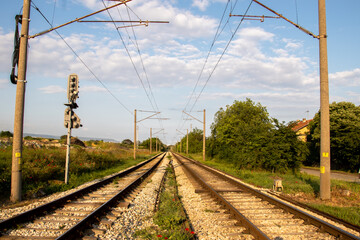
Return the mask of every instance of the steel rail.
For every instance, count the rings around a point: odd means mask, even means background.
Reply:
[[[252,235],[257,239],[264,240],[270,240],[270,238],[257,227],[246,217],[242,214],[226,200],[215,190],[209,185],[197,174],[189,167],[181,161],[177,154],[173,154],[174,156],[194,179],[206,189],[210,192],[210,194],[216,198],[219,201],[229,210],[232,217],[233,217],[241,223],[250,233]]]
[[[346,231],[327,222],[309,214],[309,213],[305,212],[275,198],[265,194],[258,190],[252,188],[233,179],[226,176],[218,170],[200,163],[199,162],[184,156],[180,155],[184,158],[203,168],[208,169],[209,171],[242,189],[253,194],[262,199],[271,203],[288,212],[293,214],[308,223],[316,226],[323,231],[328,233],[334,236],[340,238],[338,239],[360,240],[360,238]]]
[[[306,209],[331,220],[335,222],[339,223],[345,226],[346,227],[358,232],[360,232],[360,226],[356,225],[353,224],[344,220],[329,214],[321,211],[305,204],[297,201],[288,197],[281,195],[279,195],[269,192],[269,194],[274,195],[274,196],[283,200],[291,203],[292,204],[300,207]]]
[[[94,223],[99,222],[99,218],[107,212],[119,202],[119,200],[123,199],[126,194],[128,193],[141,183],[148,175],[154,171],[163,159],[165,155],[163,152],[163,156],[159,159],[157,163],[152,166],[152,167],[142,174],[135,180],[131,182],[128,186],[123,189],[110,199],[95,210],[90,214],[68,230],[55,240],[60,240],[73,239],[77,237],[81,237],[83,230],[89,227]]]
[[[134,171],[148,163],[153,160],[159,156],[164,153],[161,153],[143,162],[121,172],[115,175],[101,181],[93,184],[84,188],[62,197],[51,202],[45,204],[12,217],[4,220],[0,222],[0,231],[6,230],[12,228],[12,227],[25,222],[30,221],[36,217],[44,215],[45,213],[53,210],[62,206],[68,202],[76,199],[86,194],[87,193],[99,188],[110,182],[114,179],[118,177],[122,177]],[[2,235],[1,231],[0,236]]]

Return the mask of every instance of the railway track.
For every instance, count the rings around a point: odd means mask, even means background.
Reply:
[[[183,168],[193,184],[195,191],[201,195],[201,201],[209,205],[212,212],[218,214],[214,224],[221,225],[227,239],[233,239],[338,239],[360,239],[360,233],[352,229],[345,230],[309,213],[275,197],[252,188],[240,182],[234,178],[219,171],[203,165],[195,161],[177,154],[172,153],[175,158]]]
[[[120,209],[129,205],[128,200],[134,197],[136,189],[147,176],[152,173],[164,158],[165,153],[156,156],[135,166],[101,181],[56,200],[33,209],[0,222],[0,239],[74,239],[85,236],[104,233],[111,226],[112,222],[119,218],[122,213]],[[102,226],[102,228],[93,228],[93,226]],[[89,236],[88,239],[96,239]],[[112,209],[116,207],[117,210]]]

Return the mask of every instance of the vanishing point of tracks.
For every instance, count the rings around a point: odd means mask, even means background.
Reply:
[[[126,199],[131,196],[132,191],[156,168],[164,157],[166,153],[163,153],[120,173],[61,198],[8,219],[0,222],[0,239],[75,239],[86,235],[86,230],[92,229],[92,231],[102,231],[102,229],[93,229],[93,224],[101,223],[104,225],[109,224],[121,214],[111,209],[114,207],[120,207],[127,204]]]
[[[223,217],[217,221],[225,221],[225,228],[228,232],[227,236],[232,239],[338,239],[360,239],[359,237],[327,222],[309,213],[279,199],[243,184],[231,177],[211,168],[177,154],[173,154],[179,162],[195,187],[197,193],[203,194],[202,200],[212,206],[212,210]],[[354,232],[359,231],[359,229],[352,231]]]

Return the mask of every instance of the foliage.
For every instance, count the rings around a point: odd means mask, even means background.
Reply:
[[[9,131],[1,131],[0,133],[0,137],[9,137],[7,138],[12,137],[13,137],[13,134]]]
[[[348,102],[335,102],[329,105],[330,117],[330,133],[331,149],[330,153],[331,159],[331,168],[341,170],[350,170],[355,173],[360,167],[360,106],[356,106],[355,104]],[[309,147],[311,155],[306,162],[307,165],[317,166],[320,162],[320,110],[315,116],[313,120],[310,124],[310,134],[308,137]]]
[[[201,152],[203,148],[203,130],[201,130],[197,128],[194,128],[188,135],[188,140],[189,144],[188,151],[190,153],[194,153]],[[180,143],[182,152],[186,152],[187,136],[185,135],[177,145],[178,151],[180,151]]]
[[[279,123],[276,119],[270,119],[266,109],[259,103],[256,104],[249,99],[245,101],[235,101],[232,106],[227,106],[225,110],[221,108],[215,115],[215,120],[211,127],[212,134],[209,140],[208,156],[212,157],[216,156],[224,161],[232,163],[238,168],[245,169],[265,169],[273,171],[280,171],[284,172],[289,169],[296,170],[300,167],[302,161],[305,160],[307,153],[306,145],[297,139],[296,135],[291,129],[283,123]]]
[[[153,138],[151,139],[152,141],[152,149],[155,153],[156,147],[156,140],[158,143],[158,151],[166,151],[166,144],[165,146],[159,138]],[[146,149],[149,149],[150,147],[150,138],[147,139],[140,143],[140,146]]]
[[[124,139],[122,142],[122,144],[127,145],[133,145],[134,144],[133,141],[132,141],[129,139]]]

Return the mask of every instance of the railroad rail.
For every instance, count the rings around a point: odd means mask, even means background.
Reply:
[[[359,240],[360,238],[352,233],[344,230],[338,227],[295,207],[287,202],[279,200],[275,196],[271,196],[244,184],[235,179],[217,170],[202,164],[186,157],[173,153],[176,160],[180,162],[187,175],[191,178],[198,193],[205,193],[209,195],[219,203],[230,214],[230,218],[236,219],[238,225],[242,227],[238,234],[247,237],[249,233],[256,239],[280,239],[284,238],[303,239],[355,239]],[[244,227],[247,230],[243,231]]]
[[[151,158],[137,165],[103,180],[86,187],[56,200],[0,222],[0,239],[73,239],[78,237],[85,236],[85,229],[91,229],[93,224],[100,222],[102,218],[110,211],[112,207],[126,205],[125,201],[127,197],[149,174],[153,172],[163,159],[166,153],[162,153]],[[23,232],[31,232],[30,235],[22,236]],[[32,226],[39,223],[37,227]],[[47,224],[51,222],[51,227]]]

